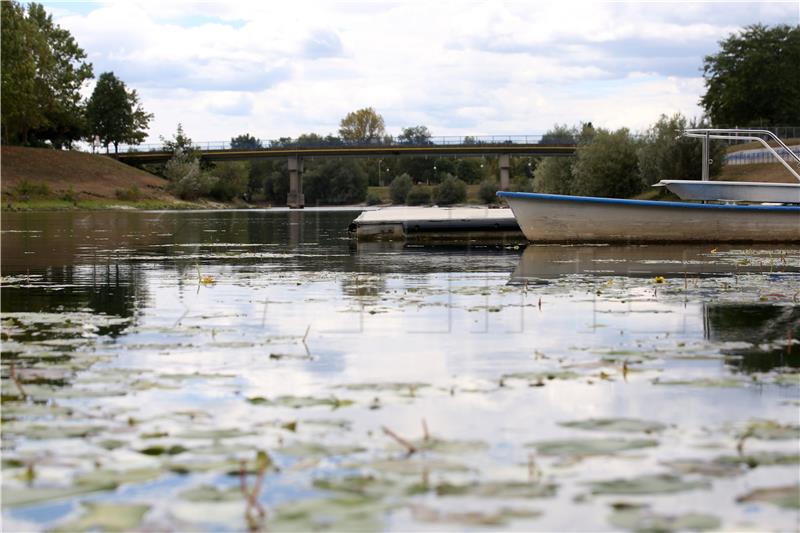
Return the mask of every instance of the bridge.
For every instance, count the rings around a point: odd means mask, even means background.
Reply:
[[[500,177],[500,189],[507,190],[510,184],[510,168],[511,156],[518,155],[549,157],[574,156],[576,146],[572,140],[546,139],[540,136],[490,136],[486,137],[437,137],[418,143],[389,141],[357,144],[329,138],[325,143],[312,144],[286,139],[271,141],[264,147],[259,140],[253,148],[233,147],[227,142],[197,143],[192,146],[198,157],[206,161],[224,161],[266,158],[286,158],[288,164],[290,188],[287,200],[287,206],[301,209],[304,205],[302,186],[303,158],[312,157],[375,157],[398,156],[497,156],[499,160]],[[161,145],[146,145],[138,148],[129,148],[115,156],[119,161],[130,164],[164,163],[175,154]]]

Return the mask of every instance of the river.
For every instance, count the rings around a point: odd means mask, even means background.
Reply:
[[[97,529],[190,530],[577,530],[795,529],[799,521],[800,409],[800,246],[568,246],[355,244],[346,233],[356,211],[309,209],[304,211],[80,212],[3,213],[2,226],[2,486],[4,530]]]

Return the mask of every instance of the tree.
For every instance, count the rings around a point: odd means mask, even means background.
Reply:
[[[135,90],[128,91],[124,83],[111,72],[106,72],[101,74],[86,107],[86,112],[90,137],[97,136],[108,153],[108,145],[113,143],[116,154],[120,143],[139,144],[146,138],[146,130],[153,115],[145,112],[139,103],[137,94]]]
[[[573,194],[588,196],[595,196],[625,198],[638,194],[643,189],[638,167],[637,144],[625,127],[613,132],[601,129],[593,130],[590,142],[579,144],[572,170],[574,178],[573,185]]]
[[[402,144],[406,144],[419,146],[432,144],[431,141],[431,133],[427,126],[421,125],[419,126],[407,127],[402,129],[402,133],[398,137],[398,142]]]
[[[644,187],[665,179],[702,179],[702,142],[698,139],[679,136],[680,132],[688,127],[697,128],[709,126],[705,124],[696,122],[688,123],[686,118],[679,113],[669,117],[662,115],[656,123],[645,132],[638,153],[639,167]],[[710,147],[710,157],[713,161],[709,171],[712,176],[720,172],[724,156],[724,147],[721,143],[712,141]]]
[[[359,164],[352,159],[326,159],[312,169],[305,172],[303,176],[303,187],[306,204],[349,204],[362,202],[366,199],[368,187],[367,175]]]
[[[84,61],[88,57],[69,32],[56,25],[40,4],[30,3],[27,10],[15,1],[2,2],[2,124],[3,142],[27,144],[31,142],[51,141],[55,147],[67,146],[82,136],[83,116],[80,91],[85,81],[92,77],[92,64]]]
[[[411,178],[408,174],[401,174],[393,179],[390,185],[390,196],[393,204],[403,204],[407,196],[413,185],[413,182]]]
[[[348,113],[340,122],[339,134],[345,142],[354,143],[376,143],[381,141],[385,134],[385,126],[383,118],[372,107],[368,107]]]
[[[449,174],[445,174],[441,183],[436,190],[436,203],[439,205],[450,205],[466,202],[467,191],[466,184],[461,180]]]
[[[245,133],[232,138],[231,137],[230,145],[232,149],[241,149],[245,150],[250,149],[259,149],[263,148],[261,141],[248,133]]]
[[[179,152],[188,156],[194,152],[193,140],[187,136],[184,131],[181,123],[178,123],[176,132],[171,139],[167,139],[160,135],[160,139],[164,146],[164,151],[170,151],[177,154]]]
[[[779,25],[771,28],[757,24],[745,28],[741,33],[731,35],[720,43],[720,51],[704,58],[703,68],[706,90],[700,102],[714,125],[750,126],[800,123],[800,38],[800,26]]]

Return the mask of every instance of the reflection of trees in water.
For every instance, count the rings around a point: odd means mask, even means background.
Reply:
[[[706,305],[704,310],[705,322],[705,336],[711,340],[726,342],[747,342],[753,344],[752,348],[724,350],[725,354],[737,357],[728,360],[726,364],[746,372],[761,372],[784,366],[800,367],[800,348],[788,346],[769,346],[770,343],[783,340],[800,338],[800,306],[783,306],[763,304],[739,305],[712,305]],[[766,348],[758,347],[767,344]]]
[[[352,275],[345,277],[341,280],[342,293],[346,296],[357,299],[359,302],[363,299],[372,300],[379,299],[382,293],[386,291],[386,280],[384,276],[380,274],[352,273]]]
[[[126,318],[135,316],[135,311],[143,305],[147,297],[147,290],[144,272],[134,264],[106,264],[104,265],[69,265],[49,268],[41,272],[41,278],[32,278],[31,286],[20,287],[10,286],[3,287],[0,308],[4,312],[49,312],[89,310],[94,313]],[[126,326],[110,326],[108,330],[100,333],[114,335],[120,334]]]

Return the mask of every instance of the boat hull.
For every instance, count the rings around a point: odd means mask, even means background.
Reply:
[[[499,196],[507,201],[527,239],[537,243],[610,243],[614,242],[635,243],[677,242],[800,242],[800,207],[788,206],[749,206],[615,199],[526,193],[498,192]]]

